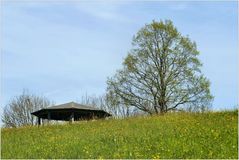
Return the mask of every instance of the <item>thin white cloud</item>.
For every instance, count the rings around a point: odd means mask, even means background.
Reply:
[[[172,10],[177,11],[181,11],[186,9],[190,6],[186,3],[175,3],[170,5],[169,4],[169,8]]]
[[[81,2],[83,3],[76,3],[75,7],[80,10],[80,11],[85,13],[96,18],[98,18],[104,20],[108,20],[119,21],[123,22],[128,21],[128,18],[122,13],[121,9],[125,4],[126,3],[108,2],[101,2],[87,3]]]

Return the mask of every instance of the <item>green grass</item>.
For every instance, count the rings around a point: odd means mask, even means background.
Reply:
[[[120,120],[104,120],[84,122],[79,122],[74,124],[56,125],[37,127],[25,127],[13,129],[2,129],[1,133],[1,154],[2,158],[88,158],[175,158],[228,158],[238,159],[238,115],[236,110],[229,112],[220,112],[200,114],[178,113],[170,113],[163,116],[141,117],[137,117]]]

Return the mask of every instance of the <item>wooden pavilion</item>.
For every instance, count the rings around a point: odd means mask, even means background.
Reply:
[[[103,110],[89,106],[79,104],[74,102],[70,102],[70,103],[63,104],[50,107],[39,110],[31,113],[33,115],[37,116],[38,118],[38,125],[42,124],[41,123],[41,119],[56,120],[70,121],[87,120],[97,118],[105,118],[110,116],[112,115],[108,113]]]

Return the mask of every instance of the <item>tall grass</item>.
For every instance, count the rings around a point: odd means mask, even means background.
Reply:
[[[228,158],[232,158],[236,159],[238,155],[238,115],[236,110],[232,112],[221,112],[200,114],[178,113],[171,113],[163,116],[137,117],[120,120],[104,120],[84,122],[80,122],[73,124],[55,125],[40,127],[25,127],[13,129],[2,129],[2,147],[1,152],[2,158],[91,158],[178,158]]]

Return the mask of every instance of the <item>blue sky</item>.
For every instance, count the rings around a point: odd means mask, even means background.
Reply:
[[[171,2],[153,1],[149,2],[143,1],[102,1],[98,2],[94,1],[74,1],[66,2],[58,1],[45,2],[47,1],[31,2],[9,2],[5,1],[2,5],[1,18],[1,87],[2,85],[1,107],[5,106],[13,96],[21,94],[23,89],[27,89],[34,94],[46,96],[57,104],[72,101],[80,100],[83,95],[87,92],[88,95],[99,95],[105,93],[107,77],[112,76],[116,70],[121,68],[123,59],[127,54],[131,47],[131,41],[134,34],[142,27],[153,20],[161,20],[170,19],[182,34],[187,35],[198,44],[198,49],[201,53],[199,57],[203,64],[202,71],[211,82],[211,89],[212,93],[215,97],[213,104],[213,109],[233,108],[238,102],[238,57],[237,2]]]

